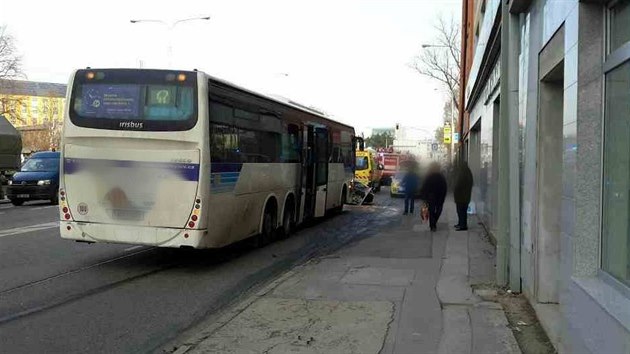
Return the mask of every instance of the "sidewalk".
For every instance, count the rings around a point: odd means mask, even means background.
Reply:
[[[472,292],[470,283],[491,283],[494,275],[494,249],[481,237],[482,229],[473,224],[468,232],[453,231],[455,210],[448,201],[437,233],[429,233],[427,224],[421,224],[418,216],[401,217],[397,228],[354,243],[328,256],[315,259],[293,269],[225,313],[217,320],[201,328],[178,349],[177,353],[456,353],[521,353],[499,304],[483,301]]]

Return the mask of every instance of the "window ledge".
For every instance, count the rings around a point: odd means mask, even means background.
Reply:
[[[623,285],[611,285],[610,280],[617,282],[615,279],[606,279],[609,275],[602,272],[597,276],[585,278],[572,277],[573,282],[583,290],[595,301],[610,315],[616,319],[626,330],[630,331],[630,297],[628,297],[629,289]],[[625,287],[624,291],[618,287],[620,286]]]

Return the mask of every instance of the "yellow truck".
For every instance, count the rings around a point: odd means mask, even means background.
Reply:
[[[375,192],[379,192],[381,188],[381,179],[384,166],[376,161],[376,152],[369,150],[359,151],[358,149],[356,152],[355,179],[358,181],[372,188]]]

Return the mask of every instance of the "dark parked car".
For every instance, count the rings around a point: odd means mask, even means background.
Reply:
[[[29,200],[50,200],[54,204],[58,203],[59,174],[60,152],[39,152],[33,154],[23,165],[20,171],[14,174],[7,187],[7,196],[14,205],[18,206]]]

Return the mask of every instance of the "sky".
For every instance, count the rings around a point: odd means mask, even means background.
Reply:
[[[392,127],[397,123],[431,132],[441,123],[442,109],[446,94],[440,84],[415,72],[409,65],[420,51],[422,43],[431,43],[437,34],[433,26],[439,16],[460,18],[461,0],[181,0],[110,0],[103,2],[59,0],[55,1],[36,0],[28,1],[0,0],[0,25],[6,25],[9,33],[14,36],[23,59],[23,68],[28,80],[66,83],[74,69],[90,66],[95,68],[122,67],[171,68],[184,70],[199,69],[209,74],[262,93],[280,95],[304,104],[317,107],[340,121],[355,127],[360,132],[370,135],[370,128]],[[188,21],[169,27],[175,20],[210,15],[210,21]],[[130,23],[131,19],[161,20],[166,23]]]

